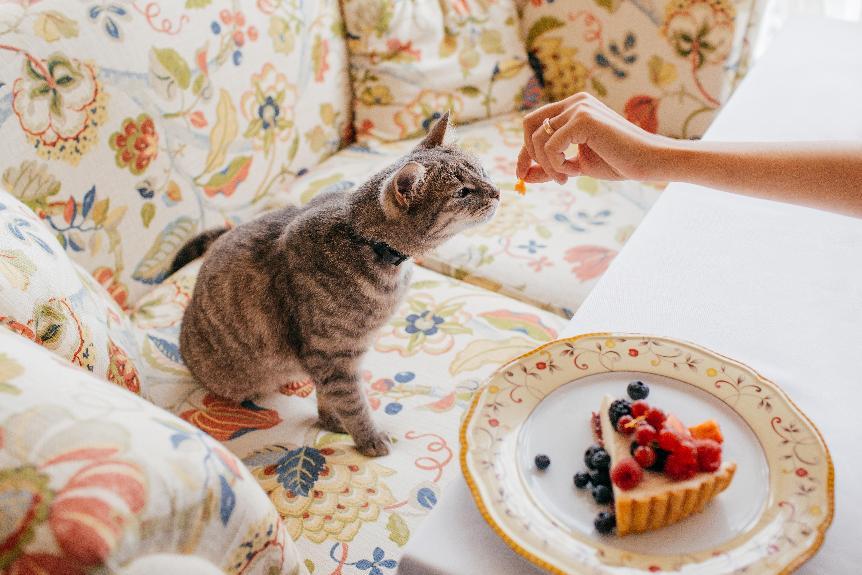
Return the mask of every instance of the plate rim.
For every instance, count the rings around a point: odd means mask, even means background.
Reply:
[[[799,414],[815,433],[825,452],[827,467],[827,477],[826,492],[828,499],[828,511],[823,519],[817,526],[817,534],[811,545],[803,550],[782,570],[776,575],[789,575],[814,556],[823,545],[826,534],[834,519],[835,509],[834,487],[835,479],[834,463],[827,443],[818,427],[781,387],[746,364],[713,351],[707,347],[678,338],[660,335],[626,332],[588,332],[552,340],[534,348],[511,359],[486,377],[481,387],[475,392],[468,409],[460,425],[459,434],[460,451],[459,456],[461,471],[476,507],[486,523],[516,554],[547,571],[556,575],[571,575],[527,550],[506,533],[505,529],[494,520],[483,501],[477,482],[470,471],[467,459],[469,448],[467,432],[480,401],[492,379],[510,366],[551,346],[566,342],[571,343],[591,337],[657,339],[686,345],[736,365],[754,374],[758,380],[767,384],[776,390]]]

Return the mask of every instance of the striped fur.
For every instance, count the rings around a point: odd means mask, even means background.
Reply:
[[[329,430],[351,433],[359,452],[372,457],[389,453],[388,437],[374,425],[359,377],[361,362],[375,334],[397,308],[410,282],[411,261],[396,266],[381,260],[369,243],[356,241],[357,236],[373,242],[382,242],[411,257],[426,252],[463,229],[490,219],[499,203],[499,194],[476,159],[443,142],[449,115],[441,119],[417,148],[390,167],[374,175],[354,193],[333,193],[318,197],[303,208],[290,207],[269,213],[220,236],[212,243],[200,271],[193,296],[182,323],[180,341],[181,355],[197,381],[218,395],[238,401],[273,391],[298,378],[311,377],[316,385],[320,424]]]

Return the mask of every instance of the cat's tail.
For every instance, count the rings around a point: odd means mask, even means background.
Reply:
[[[174,258],[167,275],[171,275],[195,259],[202,256],[213,242],[231,228],[223,227],[205,231],[192,238],[181,247]]]

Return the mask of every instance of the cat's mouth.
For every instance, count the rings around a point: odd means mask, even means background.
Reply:
[[[491,220],[495,214],[500,203],[499,199],[495,198],[477,212],[475,216],[477,223],[485,223]]]

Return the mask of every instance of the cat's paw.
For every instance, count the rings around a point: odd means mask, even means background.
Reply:
[[[368,457],[378,457],[388,455],[390,448],[390,439],[384,432],[376,432],[363,441],[356,441],[356,449],[362,454]]]
[[[343,434],[347,432],[338,418],[333,415],[323,414],[319,414],[318,425],[325,430],[335,433]]]

